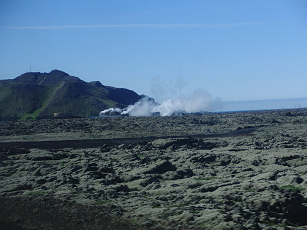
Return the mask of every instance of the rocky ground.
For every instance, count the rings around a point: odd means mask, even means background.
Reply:
[[[286,110],[193,115],[174,117],[127,117],[119,118],[47,120],[16,122],[1,122],[0,135],[0,229],[61,229],[307,229],[307,109]]]

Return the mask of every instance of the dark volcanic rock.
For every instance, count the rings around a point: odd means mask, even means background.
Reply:
[[[193,115],[175,117],[136,117],[91,119],[36,120],[9,122],[1,122],[0,137],[0,226],[16,229],[122,229],[104,221],[108,216],[113,224],[120,217],[139,223],[146,229],[284,229],[306,229],[307,198],[306,138],[307,110],[293,116],[285,116],[285,112],[257,112]],[[123,229],[130,229],[128,223]]]
[[[13,198],[0,198],[0,229],[13,230],[55,229],[60,230],[72,229],[81,230],[86,229],[90,230],[109,229],[127,230],[144,229],[128,220],[110,215],[110,209],[103,207],[90,207],[76,204],[72,202],[53,199]]]
[[[215,162],[217,158],[216,155],[210,155],[206,156],[201,156],[192,158],[193,163],[194,162],[205,163],[210,163]]]
[[[171,163],[169,161],[165,161],[161,163],[159,163],[152,168],[144,172],[146,174],[162,174],[169,171],[176,171],[176,167]]]

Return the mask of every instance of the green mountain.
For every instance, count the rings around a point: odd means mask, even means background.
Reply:
[[[127,89],[105,86],[97,81],[88,83],[78,78],[58,70],[54,70],[49,73],[30,72],[23,74],[15,79],[7,80],[0,80],[0,120],[36,119],[53,117],[54,113],[69,114],[76,117],[82,117],[97,116],[100,111],[112,107],[118,107],[122,108],[134,103],[143,97],[132,91]]]

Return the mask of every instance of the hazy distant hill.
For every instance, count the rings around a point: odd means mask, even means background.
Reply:
[[[54,70],[49,73],[29,72],[11,80],[0,80],[0,120],[10,120],[34,118],[42,118],[53,117],[53,113],[70,113],[77,117],[86,117],[98,115],[100,111],[114,106],[119,107],[124,107],[137,101],[142,97],[133,91],[127,89],[117,88],[106,86],[97,81],[88,83],[78,78],[58,70]]]

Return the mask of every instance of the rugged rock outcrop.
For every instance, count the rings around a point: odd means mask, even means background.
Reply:
[[[37,205],[29,219],[38,214],[35,210],[40,210],[43,216],[52,213],[59,215],[68,210],[57,207],[71,207],[70,218],[66,217],[66,223],[74,226],[76,219],[80,219],[80,226],[85,226],[89,229],[101,229],[111,223],[114,218],[119,218],[132,228],[157,229],[303,229],[307,227],[306,217],[307,209],[307,165],[306,111],[301,110],[299,116],[289,116],[282,111],[227,114],[210,114],[201,116],[129,118],[121,118],[93,120],[88,119],[54,120],[2,123],[0,147],[0,210],[7,210],[4,215],[0,214],[0,224],[9,224],[30,229],[40,229],[44,222],[52,229],[60,229],[56,225],[43,218],[35,226],[35,219],[30,223],[18,210]],[[83,146],[75,144],[73,140],[81,140],[80,136],[87,139]],[[30,145],[19,145],[22,140],[29,143],[37,141],[35,149]],[[38,141],[54,139],[54,145],[50,146]],[[56,144],[63,138],[67,141],[60,147]],[[99,145],[89,146],[90,140]],[[271,124],[272,119],[278,120],[278,123]],[[15,211],[8,203],[16,205]],[[216,121],[207,125],[206,120]],[[9,141],[10,147],[4,144]],[[157,135],[164,130],[163,135]],[[175,137],[179,132],[181,137]]]

